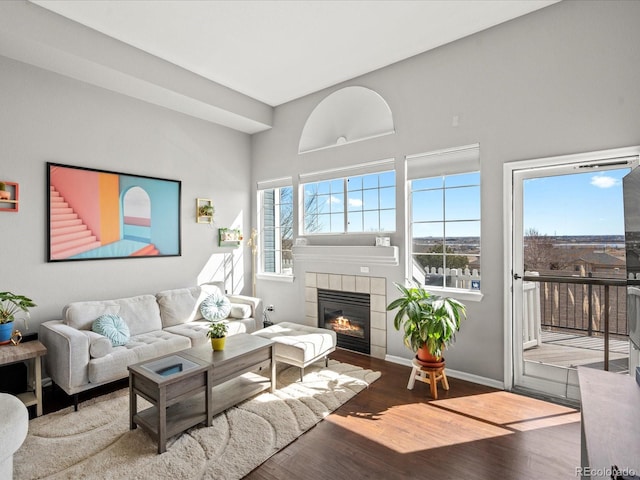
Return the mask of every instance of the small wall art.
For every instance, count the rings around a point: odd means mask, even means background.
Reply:
[[[219,228],[219,246],[230,246],[235,247],[240,246],[243,239],[243,236],[241,230],[236,228]]]
[[[213,224],[213,214],[216,212],[211,199],[197,198],[196,201],[196,219],[197,223]]]
[[[19,187],[18,183],[4,181],[0,181],[0,211],[10,211],[17,212],[19,207]]]

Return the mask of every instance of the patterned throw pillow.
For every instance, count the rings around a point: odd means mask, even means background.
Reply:
[[[206,298],[201,304],[200,309],[203,317],[207,320],[211,321],[224,319],[228,317],[231,310],[231,304],[228,298],[224,294],[218,293],[213,293]]]
[[[112,314],[105,314],[97,318],[92,325],[92,331],[93,331],[104,336],[110,340],[113,346],[118,346],[125,345],[129,340],[130,336],[130,332],[128,327],[124,320],[120,316]]]

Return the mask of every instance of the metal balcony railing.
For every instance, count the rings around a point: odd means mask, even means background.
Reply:
[[[605,371],[609,366],[609,336],[613,335],[628,336],[627,307],[626,301],[627,291],[627,280],[623,278],[604,278],[537,275],[527,272],[523,278],[525,294],[525,322],[525,331],[536,329],[533,325],[555,329],[562,329],[586,332],[589,336],[602,335],[604,342],[604,359]],[[539,302],[539,308],[534,304]],[[537,288],[531,289],[534,284]]]

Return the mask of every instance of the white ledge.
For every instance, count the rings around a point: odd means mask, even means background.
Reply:
[[[293,256],[296,261],[329,263],[336,262],[352,264],[395,266],[399,265],[399,250],[397,246],[384,247],[380,246],[293,246]]]
[[[279,274],[267,273],[256,273],[256,279],[260,280],[264,280],[280,282],[293,283],[295,277],[292,275]]]

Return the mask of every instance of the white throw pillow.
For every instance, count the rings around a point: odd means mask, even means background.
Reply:
[[[231,308],[229,316],[232,318],[241,319],[250,318],[252,311],[250,305],[244,304],[231,303]]]
[[[93,339],[90,344],[90,356],[93,358],[101,358],[109,354],[113,349],[112,343],[107,337],[102,337]]]

